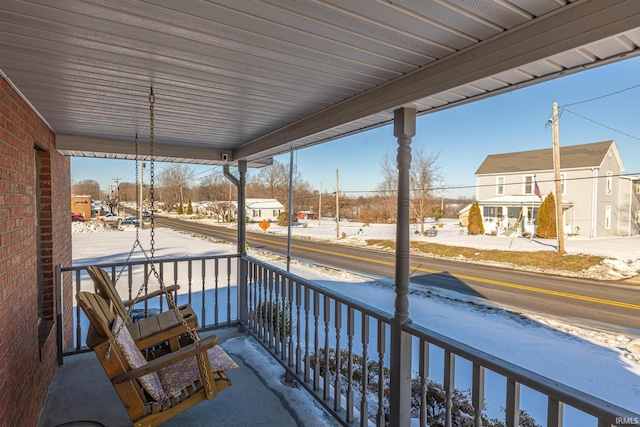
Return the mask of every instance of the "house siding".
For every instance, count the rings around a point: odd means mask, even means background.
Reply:
[[[605,156],[601,165],[598,171],[597,190],[596,194],[597,198],[596,204],[597,216],[595,223],[595,233],[594,237],[610,235],[617,235],[619,230],[618,223],[619,181],[620,169],[616,161],[613,156]],[[610,224],[608,228],[605,223],[605,213],[608,205],[611,207],[611,213]],[[610,192],[607,192],[608,171],[611,173],[611,183],[612,187]]]
[[[566,210],[564,216],[565,231],[590,236],[591,223],[594,216],[592,200],[594,179],[592,169],[583,169],[569,170],[565,171],[565,193],[562,198],[573,205],[572,207]]]
[[[32,426],[36,424],[57,365],[56,326],[56,284],[55,266],[61,263],[67,265],[71,264],[71,230],[68,212],[70,193],[70,161],[55,150],[55,135],[6,80],[0,77],[0,343],[0,393],[3,403],[0,407],[0,425]],[[66,337],[72,340],[72,311],[68,309]],[[65,304],[72,306],[71,288],[62,295]],[[38,213],[36,207],[37,197],[40,201]],[[40,231],[38,236],[38,214],[40,219]]]
[[[620,189],[618,207],[618,229],[620,235],[632,235],[640,233],[640,177],[629,177],[620,179]]]

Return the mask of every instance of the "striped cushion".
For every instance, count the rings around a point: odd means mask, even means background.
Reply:
[[[147,361],[142,354],[136,345],[128,329],[118,314],[116,315],[112,327],[112,333],[121,352],[130,368],[134,369],[146,365]],[[166,394],[162,386],[157,372],[153,372],[137,378],[137,379],[147,393],[157,402],[163,402],[166,398]]]
[[[182,390],[201,378],[196,357],[191,357],[182,360],[170,366],[163,368],[158,371],[160,382],[167,395],[178,397]],[[220,346],[216,345],[207,351],[212,371],[214,372],[235,369],[239,367]]]

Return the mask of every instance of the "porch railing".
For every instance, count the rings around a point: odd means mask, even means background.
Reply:
[[[248,318],[244,325],[285,369],[289,380],[296,382],[310,393],[343,425],[398,425],[388,418],[388,395],[395,392],[387,380],[394,375],[412,375],[389,371],[390,337],[392,315],[255,259],[247,258]],[[493,405],[505,408],[501,417],[506,426],[513,427],[520,425],[521,411],[524,395],[534,401],[544,400],[545,408],[530,407],[538,423],[549,427],[594,425],[598,427],[638,423],[640,415],[525,369],[415,324],[405,323],[401,329],[412,337],[412,369],[418,373],[412,380],[412,399],[401,405],[422,425],[466,425],[483,426],[483,418],[494,419],[483,412],[488,388],[503,385],[503,401]],[[458,399],[464,391],[456,388],[456,381],[470,390],[470,403],[473,409],[465,413]],[[437,391],[443,391],[443,401],[438,400]],[[462,375],[456,373],[456,366],[461,367]]]
[[[392,315],[278,268],[250,257],[240,258],[236,255],[155,260],[162,279],[166,285],[177,283],[182,286],[176,297],[179,303],[189,302],[199,312],[200,325],[208,329],[237,325],[249,332],[285,369],[287,379],[305,389],[342,425],[397,425],[397,420],[390,420],[387,407],[390,394],[395,392],[388,380],[395,375],[413,375],[409,373],[392,372],[390,366]],[[533,416],[538,424],[554,427],[579,425],[600,427],[636,423],[640,415],[547,378],[415,324],[404,323],[402,331],[412,337],[412,370],[417,373],[411,381],[411,400],[400,404],[422,425],[481,425],[489,419],[499,418],[509,427],[519,426],[521,416]],[[148,274],[148,263],[131,261],[122,271],[122,263],[100,265],[115,278],[123,271],[119,280],[127,284],[125,293],[134,298],[140,278]],[[72,272],[75,290],[92,290],[93,286],[83,267],[60,267],[59,272]],[[76,343],[67,353],[82,351],[87,326],[80,311],[75,307]],[[502,401],[492,402],[491,406],[504,408],[504,414],[490,416],[485,411],[485,399],[500,388]],[[158,300],[140,308],[162,308],[163,301]],[[466,395],[469,388],[467,405],[459,400]]]

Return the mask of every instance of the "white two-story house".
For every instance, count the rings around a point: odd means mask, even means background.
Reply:
[[[640,233],[640,177],[623,175],[624,167],[615,142],[611,140],[602,142],[560,147],[560,167],[564,233],[592,237],[612,235],[634,235]],[[553,192],[557,202],[555,183],[553,149],[536,150],[488,155],[476,172],[476,194],[487,229],[501,234],[514,229],[519,217],[523,218],[519,224],[521,231],[535,231],[537,213],[544,197]],[[536,184],[539,190],[540,198],[536,193]]]

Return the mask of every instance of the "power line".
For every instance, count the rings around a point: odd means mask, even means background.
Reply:
[[[444,191],[466,189],[471,189],[489,187],[496,187],[497,184],[484,184],[482,185],[465,185],[443,186],[427,188],[427,191]],[[345,194],[352,193],[392,193],[397,191],[393,189],[391,190],[369,190],[365,191],[359,190],[341,190],[340,192]],[[609,177],[638,177],[640,180],[640,172],[630,173],[597,176],[596,179],[603,179]],[[566,182],[584,180],[590,180],[594,178],[590,176],[588,177],[583,177],[569,178],[560,180]],[[501,184],[506,187],[511,186],[522,186],[524,182],[515,182],[511,183]],[[547,180],[536,181],[539,183],[555,183],[556,179],[549,179]],[[412,191],[417,191],[422,189],[414,189],[409,190]],[[330,192],[329,194],[334,194],[334,192]]]
[[[640,141],[640,138],[634,136],[611,127],[596,121],[585,116],[572,111],[567,109],[568,108],[563,107],[563,111],[567,111],[568,112],[584,119],[598,125],[631,138]]]
[[[640,84],[639,84],[621,90],[600,96],[568,104],[562,106],[563,109],[568,106],[571,106],[590,102],[602,99],[611,96],[615,95],[640,87]]]

